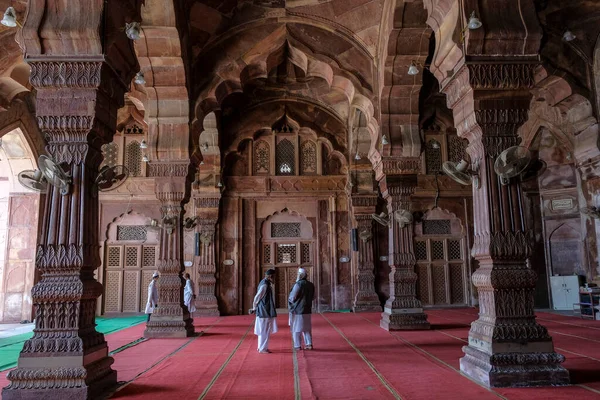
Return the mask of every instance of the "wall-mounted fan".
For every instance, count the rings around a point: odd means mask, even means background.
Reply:
[[[391,220],[385,212],[380,213],[382,214],[374,214],[376,213],[371,214],[372,217],[375,221],[384,226],[390,226]]]
[[[62,195],[66,195],[69,191],[71,179],[58,164],[48,157],[44,155],[41,155],[38,160],[39,170],[30,170],[22,171],[18,176],[19,182],[24,186],[30,189],[40,192],[45,192],[47,189],[47,184],[50,184],[58,189]]]
[[[600,219],[600,208],[598,208],[593,206],[588,208],[587,207],[581,208],[581,212],[586,215],[593,218],[598,219]]]
[[[129,170],[125,166],[121,165],[115,166],[105,166],[100,170],[98,175],[95,181],[95,185],[99,191],[107,191],[114,190],[125,182],[129,175]]]
[[[479,178],[477,174],[472,171],[469,171],[467,161],[462,160],[458,163],[448,161],[443,163],[442,168],[443,172],[456,182],[462,185],[468,186],[472,184],[479,190]]]
[[[46,193],[47,189],[47,182],[44,176],[40,170],[23,170],[18,175],[18,180],[23,186],[35,191],[43,193]]]
[[[159,223],[159,221],[155,219],[151,219],[149,223],[145,226],[152,228],[158,228],[166,230],[169,235],[172,234],[173,231],[175,227],[175,218],[163,218],[162,223]]]
[[[511,178],[521,175],[526,169],[531,161],[531,154],[527,148],[520,146],[513,146],[502,152],[497,158],[494,165],[494,169],[496,173],[500,178],[501,184],[505,185],[509,184]]]
[[[183,224],[184,229],[189,231],[190,230],[194,229],[196,227],[198,219],[198,217],[193,217],[195,218],[186,217]]]
[[[400,227],[400,228],[404,228],[407,224],[408,225],[412,224],[413,218],[413,217],[412,213],[406,210],[398,210],[394,211],[394,219],[399,223]]]

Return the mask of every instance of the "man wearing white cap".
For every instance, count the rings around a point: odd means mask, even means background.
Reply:
[[[301,348],[300,337],[302,332],[304,338],[305,350],[312,350],[312,323],[311,319],[312,305],[314,297],[314,284],[307,280],[307,271],[303,268],[299,268],[298,273],[297,280],[288,298],[288,303],[290,316],[289,323],[291,332],[293,337],[294,349],[299,351]]]
[[[148,287],[148,298],[145,310],[145,313],[148,314],[148,321],[150,321],[150,317],[156,307],[158,307],[158,302],[159,298],[158,289],[157,283],[159,276],[158,272],[154,272],[152,279]]]
[[[259,284],[256,295],[253,302],[253,308],[249,311],[256,314],[256,319],[254,332],[258,337],[258,352],[262,354],[271,353],[268,346],[270,334],[278,331],[276,320],[276,312],[275,299],[273,285],[274,277],[276,272],[275,269],[268,269],[265,273],[265,278]]]

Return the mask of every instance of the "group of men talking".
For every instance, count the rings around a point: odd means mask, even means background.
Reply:
[[[314,295],[314,285],[307,278],[307,271],[303,268],[299,268],[296,281],[288,298],[289,324],[293,339],[295,350],[301,350],[301,336],[303,336],[305,350],[312,350],[312,329],[311,314]],[[254,332],[258,337],[258,352],[262,354],[271,353],[268,346],[270,334],[277,332],[275,296],[273,288],[274,277],[276,273],[276,269],[268,269],[265,273],[265,278],[259,283],[256,295],[253,302],[253,308],[249,311],[256,314],[256,320]]]
[[[289,317],[289,324],[293,339],[295,350],[301,350],[301,336],[303,336],[305,350],[312,350],[312,329],[311,314],[314,295],[314,285],[307,280],[307,271],[303,268],[299,268],[296,281],[288,299]],[[268,269],[265,274],[265,278],[259,282],[257,293],[253,302],[253,308],[249,311],[256,314],[254,333],[258,336],[258,352],[262,354],[271,353],[268,347],[270,334],[277,332],[275,296],[273,288],[274,277],[276,273],[276,269]],[[145,311],[150,322],[150,316],[157,308],[159,299],[157,283],[159,275],[156,271],[148,288],[148,299]],[[188,308],[189,312],[193,313],[196,309],[194,302],[195,296],[192,283],[189,274],[185,274],[186,284],[184,291],[184,303]]]

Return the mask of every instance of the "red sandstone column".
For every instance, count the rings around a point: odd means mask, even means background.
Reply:
[[[416,261],[414,253],[413,232],[412,222],[401,228],[399,223],[395,221],[393,215],[394,211],[402,209],[410,211],[410,197],[415,190],[416,182],[416,175],[391,175],[387,174],[380,182],[380,187],[384,198],[387,202],[388,214],[392,221],[389,228],[389,264],[391,268],[389,281],[390,287],[390,296],[385,304],[380,326],[387,330],[429,329],[430,325],[424,312],[420,302],[416,297],[416,290],[417,274],[413,271]]]
[[[94,279],[94,270],[100,266],[98,239],[98,197],[93,195],[93,183],[102,160],[101,145],[111,142],[115,130],[117,110],[123,103],[126,86],[112,67],[106,64],[104,57],[88,57],[85,61],[62,55],[61,61],[30,60],[32,85],[37,89],[37,117],[40,128],[46,137],[48,154],[72,179],[68,194],[62,195],[57,188],[49,185],[36,257],[36,267],[41,274],[41,280],[32,288],[32,298],[35,309],[35,327],[33,337],[26,341],[20,354],[17,368],[8,373],[9,385],[3,389],[3,399],[82,399],[96,396],[116,384],[116,372],[110,368],[114,361],[108,354],[108,347],[103,335],[95,330],[96,299],[102,294],[102,285]]]
[[[153,312],[144,332],[144,337],[153,338],[185,337],[193,335],[194,329],[190,315],[183,303],[183,282],[182,273],[184,269],[182,259],[182,247],[183,227],[181,221],[183,209],[182,204],[185,197],[185,177],[187,173],[188,163],[171,163],[149,162],[150,176],[155,176],[155,188],[157,197],[161,202],[161,214],[163,220],[159,221],[161,236],[158,269],[160,276],[158,284],[159,297],[158,308]]]
[[[353,312],[381,311],[381,306],[378,295],[375,291],[375,278],[374,273],[375,265],[373,259],[374,255],[373,240],[373,220],[371,214],[375,212],[375,207],[377,203],[377,196],[352,196],[352,204],[358,232],[358,271],[357,276],[358,286],[358,290],[355,296],[353,307]]]
[[[569,384],[569,372],[560,365],[565,358],[554,351],[553,342],[546,328],[537,323],[534,310],[534,292],[537,278],[528,261],[532,253],[533,231],[525,229],[522,210],[522,195],[518,178],[513,178],[507,186],[502,185],[494,170],[495,158],[504,150],[519,143],[518,128],[526,121],[531,97],[529,89],[533,84],[533,72],[537,62],[482,63],[469,63],[463,66],[444,90],[448,97],[448,103],[454,110],[455,122],[460,135],[469,139],[468,151],[473,168],[478,171],[481,187],[473,187],[474,219],[474,243],[472,254],[479,262],[480,266],[471,279],[477,288],[480,308],[479,318],[471,324],[468,346],[463,347],[465,355],[460,361],[461,371],[484,384],[494,387],[512,387]]]
[[[212,197],[208,198],[196,198],[195,201],[197,217],[199,217],[198,232],[200,235],[200,255],[196,257],[196,263],[198,267],[198,292],[195,304],[197,309],[196,314],[202,316],[216,316],[220,315],[217,299],[215,295],[216,285],[215,229],[218,217],[220,197]]]

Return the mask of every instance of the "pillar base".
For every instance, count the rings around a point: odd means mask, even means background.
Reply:
[[[460,371],[477,381],[489,387],[524,387],[547,386],[562,386],[570,384],[569,371],[560,365],[565,359],[563,355],[553,352],[531,353],[498,353],[490,355],[470,346],[464,346],[462,351],[466,354],[460,361]]]
[[[170,317],[168,318],[160,316],[156,317],[151,317],[151,320],[145,325],[147,326],[144,332],[144,338],[184,338],[193,336],[195,332],[192,319],[188,318],[184,320],[180,318],[180,319],[175,320]]]
[[[391,312],[387,308],[382,314],[382,318],[380,322],[380,327],[388,331],[397,330],[425,330],[430,329],[430,325],[427,319],[427,315],[421,310],[395,312]]]
[[[210,308],[202,309],[198,308],[193,312],[194,316],[201,317],[209,317],[220,316],[220,312],[219,312],[218,308]]]
[[[382,312],[382,307],[378,297],[375,293],[374,295],[361,296],[359,299],[359,295],[357,295],[352,309],[354,313],[363,312]]]
[[[106,357],[86,366],[76,367],[19,367],[9,372],[7,377],[11,384],[2,389],[2,399],[9,400],[36,400],[40,399],[49,400],[62,400],[66,399],[73,400],[84,400],[96,398],[103,398],[113,392],[117,384],[117,372],[110,368],[114,361],[111,357]],[[61,356],[51,358],[56,366],[61,364]],[[30,357],[31,361],[37,360],[50,359],[45,357]]]

